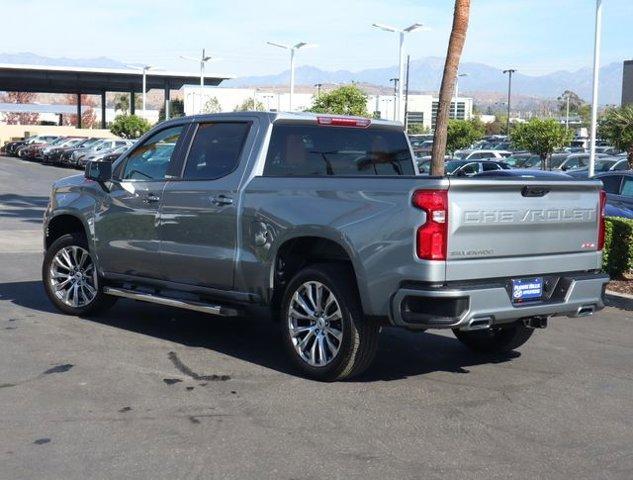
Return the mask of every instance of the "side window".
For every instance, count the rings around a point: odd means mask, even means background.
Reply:
[[[479,165],[477,162],[473,162],[463,166],[460,170],[461,175],[470,176],[479,173]]]
[[[633,179],[628,177],[624,177],[622,183],[620,195],[628,197],[633,197]]]
[[[601,182],[602,181],[605,192],[609,194],[619,194],[620,185],[622,176],[617,175],[607,176],[600,178]]]
[[[250,128],[250,124],[246,122],[228,122],[224,123],[207,123],[199,125],[188,154],[183,179],[188,180],[210,180],[223,177],[232,172],[238,166],[240,154]]]
[[[143,144],[138,147],[127,157],[121,178],[124,180],[160,180],[164,179],[170,162],[178,140],[185,126],[181,125],[160,131],[148,138]]]
[[[483,171],[491,171],[498,170],[500,169],[499,165],[493,162],[483,162]]]

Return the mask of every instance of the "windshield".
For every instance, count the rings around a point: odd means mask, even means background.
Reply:
[[[352,128],[294,124],[274,125],[264,171],[264,175],[280,176],[356,176],[379,175],[383,176],[406,175],[415,175],[413,161],[406,137],[402,131],[381,128]]]

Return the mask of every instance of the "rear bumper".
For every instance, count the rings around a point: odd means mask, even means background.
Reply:
[[[604,307],[603,298],[605,286],[609,279],[608,275],[579,273],[575,274],[543,275],[549,287],[542,301],[514,304],[511,299],[510,279],[497,279],[491,281],[431,288],[413,286],[399,289],[393,297],[391,304],[391,320],[394,325],[415,329],[444,328],[476,328],[476,325],[490,325],[508,323],[522,318],[533,317],[566,316],[574,317],[589,315]]]

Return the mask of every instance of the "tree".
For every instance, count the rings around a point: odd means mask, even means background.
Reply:
[[[569,103],[570,113],[578,113],[582,105],[586,103],[574,92],[569,90],[565,90],[562,95],[557,98],[559,111],[562,115],[566,115],[567,103],[567,99],[569,96]]]
[[[326,113],[340,115],[348,115],[366,117],[370,116],[367,110],[367,96],[360,88],[355,85],[346,85],[321,94],[314,99],[313,105],[308,111],[319,113]]]
[[[126,139],[135,139],[139,137],[149,130],[152,127],[146,119],[133,115],[117,115],[110,126],[110,130],[113,134]]]
[[[448,46],[439,98],[439,102],[432,151],[431,170],[430,175],[439,176],[444,175],[444,162],[447,143],[448,120],[455,82],[462,51],[464,46],[469,22],[470,0],[455,0],[454,14],[452,28]]]
[[[483,137],[485,133],[485,127],[483,123],[477,119],[467,120],[458,120],[452,119],[448,121],[447,129],[446,148],[448,152],[452,153],[456,150],[468,147]]]
[[[114,107],[115,111],[120,111],[122,114],[127,115],[130,109],[130,95],[125,93],[120,94],[116,94],[114,98]],[[135,96],[135,108],[140,109],[142,106],[142,100],[141,96]]]
[[[515,124],[511,133],[510,138],[513,145],[517,148],[529,151],[540,156],[541,160],[541,169],[548,169],[547,161],[548,157],[556,150],[561,148],[569,144],[573,137],[573,133],[569,131],[561,124],[556,120],[552,118],[544,119],[534,118],[525,123]]]
[[[92,96],[81,93],[80,98],[82,109],[81,118],[82,128],[92,128],[95,126],[97,119],[94,107],[96,106],[96,102]],[[77,126],[77,114],[70,114],[68,115],[63,115],[63,125]],[[70,105],[77,105],[77,95],[73,94],[63,96],[62,103]]]
[[[234,111],[265,111],[266,109],[265,105],[262,102],[256,101],[252,98],[245,99],[241,104],[235,107]]]
[[[492,122],[485,124],[485,135],[498,135],[502,134],[505,130],[505,123],[497,118]]]
[[[169,102],[170,106],[170,118],[177,118],[185,116],[184,107],[184,100],[174,99]],[[165,120],[166,118],[165,106],[163,105],[159,111],[158,121],[160,122]]]
[[[26,125],[37,124],[39,117],[39,113],[25,112],[8,112],[4,114],[5,122],[10,125]],[[34,103],[37,97],[37,93],[27,92],[6,92],[0,97],[2,102],[6,103],[25,104]]]
[[[219,100],[215,97],[210,97],[205,103],[202,109],[203,113],[209,113],[207,114],[217,113],[221,113],[222,109]]]
[[[633,105],[628,105],[621,107],[612,107],[607,109],[600,120],[598,133],[601,138],[608,141],[615,147],[620,150],[627,152],[627,157],[629,169],[633,169]]]

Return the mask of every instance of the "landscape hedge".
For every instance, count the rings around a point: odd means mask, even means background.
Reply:
[[[608,217],[605,223],[605,246],[603,252],[603,270],[607,273],[614,279],[621,278],[623,274],[630,272],[633,268],[633,220],[624,218],[614,217]]]

